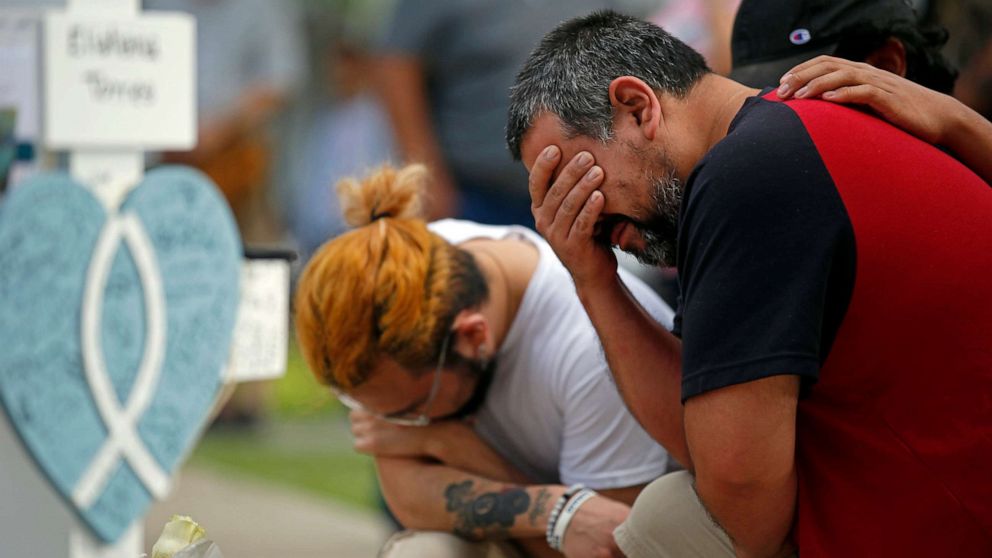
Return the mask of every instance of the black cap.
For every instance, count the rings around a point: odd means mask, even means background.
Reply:
[[[742,0],[735,20],[731,44],[733,67],[730,78],[752,87],[777,85],[780,77],[793,66],[822,54],[834,54],[840,41],[854,29],[864,29],[867,23],[880,30],[891,28],[897,24],[917,26],[917,17],[910,0]]]

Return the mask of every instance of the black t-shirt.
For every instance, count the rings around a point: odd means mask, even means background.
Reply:
[[[687,181],[679,222],[678,254],[681,294],[674,330],[683,340],[682,399],[727,386],[781,374],[799,375],[805,387],[816,381],[850,301],[855,271],[855,243],[850,221],[830,175],[799,117],[786,105],[755,97],[748,99],[730,126],[728,135],[708,152]]]

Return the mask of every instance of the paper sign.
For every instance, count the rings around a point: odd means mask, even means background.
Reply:
[[[195,90],[195,21],[189,14],[169,13],[114,19],[63,12],[49,12],[45,19],[45,138],[49,147],[57,149],[91,148],[190,149],[196,144]]]
[[[231,358],[229,365],[228,380],[239,382],[277,378],[284,375],[287,361],[290,264],[282,259],[253,259],[243,261],[241,280],[241,299],[234,333]]]
[[[70,10],[85,10],[91,13],[102,10],[107,13],[112,13],[118,15],[126,14],[133,15],[139,12],[140,8],[140,0],[67,0],[66,6]]]

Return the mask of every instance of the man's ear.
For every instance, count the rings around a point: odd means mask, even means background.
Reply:
[[[648,140],[653,140],[663,117],[659,99],[651,87],[641,79],[631,76],[620,76],[611,82],[609,88],[609,96],[611,104],[615,111],[615,127],[619,128],[627,124],[635,125]]]
[[[880,47],[868,55],[865,62],[871,65],[903,77],[906,75],[906,50],[904,44],[898,39],[890,36]]]
[[[461,311],[456,315],[453,325],[454,336],[452,343],[455,350],[461,355],[469,355],[473,358],[477,358],[479,347],[486,344],[489,334],[488,320],[476,309],[466,309]]]

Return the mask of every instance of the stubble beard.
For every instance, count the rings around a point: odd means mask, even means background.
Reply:
[[[653,206],[649,212],[650,218],[643,224],[636,225],[645,245],[643,249],[629,252],[640,262],[645,265],[671,267],[676,265],[678,220],[683,191],[683,185],[674,173],[674,167],[665,153],[661,153],[658,157],[659,168],[669,169],[660,176],[653,174],[649,179]]]

